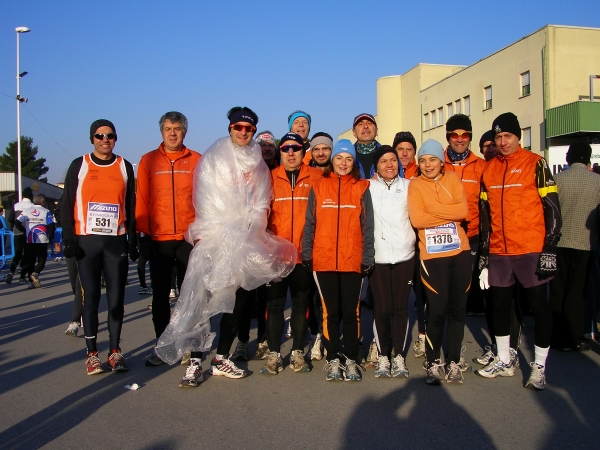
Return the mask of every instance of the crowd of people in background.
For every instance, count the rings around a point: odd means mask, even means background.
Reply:
[[[567,153],[568,168],[553,177],[544,158],[522,147],[519,119],[510,112],[499,115],[488,130],[481,130],[478,149],[469,116],[457,113],[446,121],[446,144],[429,138],[419,148],[411,131],[398,131],[390,145],[380,144],[375,116],[365,113],[356,116],[351,129],[357,141],[335,140],[326,132],[311,133],[311,115],[297,110],[288,116],[288,132],[279,140],[268,130],[257,133],[258,115],[248,107],[234,107],[228,113],[228,134],[201,154],[184,146],[189,121],[181,112],[169,111],[159,119],[162,144],[142,157],[135,178],[132,164],[113,152],[118,138],[114,123],[100,118],[89,127],[93,151],[74,160],[68,169],[63,196],[55,215],[44,207],[45,198],[28,190],[6,217],[14,231],[15,256],[5,281],[10,284],[20,263],[20,279],[38,288],[57,220],[62,227],[63,247],[74,297],[73,312],[66,334],[75,337],[82,326],[86,344],[86,371],[89,376],[105,371],[97,350],[98,312],[102,284],[108,301],[109,369],[118,372],[128,370],[120,345],[128,260],[137,261],[141,294],[149,294],[156,346],[144,361],[150,367],[181,361],[186,367],[179,387],[196,387],[203,381],[202,358],[211,351],[214,337],[209,318],[221,313],[216,353],[210,360],[211,375],[242,379],[248,372],[235,363],[250,359],[250,320],[255,315],[258,325],[255,358],[266,361],[260,373],[270,376],[283,372],[282,339],[284,333],[292,339],[289,367],[296,373],[311,372],[313,361],[325,358],[326,381],[361,381],[366,364],[374,366],[376,378],[409,378],[409,296],[414,292],[418,334],[412,345],[415,358],[422,358],[426,384],[463,384],[472,364],[464,359],[465,318],[470,314],[485,314],[490,341],[472,361],[478,367],[473,373],[485,378],[510,377],[521,367],[519,350],[524,310],[534,317],[534,358],[525,388],[544,390],[549,350],[580,352],[591,350],[586,340],[597,336],[598,292],[592,282],[598,272],[597,246],[600,221],[600,178],[590,170],[591,146],[583,142],[572,142]],[[373,309],[373,322],[361,321],[361,303]],[[374,337],[365,356],[362,339],[368,326]],[[287,327],[284,312],[290,298],[292,307]],[[145,268],[149,262],[151,288],[146,285]],[[171,302],[179,294],[174,310]]]

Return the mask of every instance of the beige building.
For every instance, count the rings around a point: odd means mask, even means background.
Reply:
[[[473,126],[473,145],[476,150],[480,136],[491,127],[492,122],[499,114],[510,111],[517,115],[523,129],[521,142],[524,147],[542,153],[553,146],[567,145],[577,138],[600,144],[600,79],[595,80],[589,76],[600,75],[600,29],[549,25],[467,67],[459,66],[420,64],[402,75],[384,77],[377,80],[377,103],[378,141],[390,145],[397,131],[412,131],[419,145],[428,138],[436,139],[445,145],[445,121],[453,114],[462,113],[470,116]],[[352,129],[338,136],[354,140]],[[590,90],[595,87],[595,103],[590,103]]]

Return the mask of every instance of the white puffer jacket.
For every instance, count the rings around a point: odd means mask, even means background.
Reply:
[[[409,219],[407,197],[408,186],[411,181],[397,177],[389,186],[378,174],[375,179],[370,180],[370,192],[372,199],[374,216],[375,252],[375,264],[392,264],[409,260],[414,256],[416,236]]]

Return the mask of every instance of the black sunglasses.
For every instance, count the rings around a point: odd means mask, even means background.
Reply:
[[[112,140],[116,138],[116,134],[114,133],[110,133],[106,134],[94,134],[93,137],[101,141],[105,139]]]
[[[280,151],[282,151],[286,153],[290,151],[291,149],[293,152],[297,152],[302,150],[303,148],[303,146],[299,145],[286,145],[280,147]]]

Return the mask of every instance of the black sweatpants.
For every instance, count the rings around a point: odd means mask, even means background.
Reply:
[[[513,287],[513,291],[510,309],[510,347],[516,350],[519,348],[520,344],[521,331],[523,319],[523,314],[520,307],[519,292],[522,291],[521,286],[517,282]],[[494,327],[494,316],[492,295],[491,288],[484,292],[485,312],[486,322],[490,336],[491,343],[496,346],[496,335]]]
[[[266,321],[267,299],[266,285],[262,285],[257,288],[249,292],[250,300],[246,304],[242,321],[240,324],[238,332],[238,340],[245,343],[249,342],[250,338],[250,332],[252,317],[255,305],[256,307],[257,329],[257,342],[263,342],[267,339],[266,334]]]
[[[308,309],[310,300],[312,275],[302,264],[297,264],[292,272],[280,282],[271,282],[266,285],[267,295],[267,317],[266,326],[267,338],[270,351],[280,352],[281,340],[285,324],[284,313],[288,288],[289,288],[292,302],[291,323],[291,328],[293,341],[292,350],[304,350],[308,328]]]
[[[327,351],[327,360],[330,361],[339,357],[340,347],[340,316],[343,316],[343,327],[345,355],[349,360],[357,360],[358,342],[360,335],[360,296],[362,284],[361,274],[356,272],[313,272],[321,298],[322,305],[324,345]]]
[[[417,320],[417,326],[419,334],[425,334],[425,295],[420,273],[420,255],[419,251],[415,251],[415,268],[413,280],[413,287],[415,294],[415,304]]]
[[[89,235],[85,236],[77,236],[77,244],[83,251],[84,257],[78,261],[79,274],[83,291],[83,308],[82,313],[87,351],[97,351],[96,345],[98,328],[98,308],[101,295],[101,277],[103,273],[106,284],[106,295],[108,302],[108,313],[107,324],[111,350],[119,347],[120,337],[124,313],[124,292],[126,284],[128,267],[127,254],[127,239],[126,235],[114,236]]]
[[[26,243],[24,251],[24,258],[26,262],[26,272],[28,276],[35,272],[35,273],[39,274],[44,269],[47,259],[48,243]]]
[[[24,258],[24,253],[26,238],[24,234],[20,234],[18,235],[14,235],[14,256],[10,268],[10,272],[14,274],[16,270],[20,262],[21,264],[21,278],[25,277],[27,269],[27,264],[25,256]]]
[[[138,258],[137,265],[137,271],[139,283],[141,288],[147,288],[145,270],[146,269],[147,259],[143,256],[140,254]]]
[[[534,330],[535,338],[535,345],[542,348],[546,348],[550,346],[552,331],[552,316],[547,297],[547,291],[548,285],[545,283],[540,285],[524,289],[529,307],[535,319],[535,326]],[[490,287],[493,307],[493,312],[494,332],[495,336],[506,336],[510,334],[511,330],[511,302],[513,301],[514,289],[514,285],[507,287]]]
[[[414,273],[415,262],[414,257],[407,261],[394,264],[375,264],[373,272],[369,280],[372,288],[374,303],[375,337],[381,355],[391,357],[390,339],[393,338],[393,342],[396,353],[405,356],[405,349],[408,326],[408,301]]]
[[[232,313],[224,313],[221,318],[219,342],[217,346],[217,354],[222,355],[227,355],[229,354],[234,340],[238,333],[241,322],[242,322],[247,304],[252,301],[252,299],[249,291],[239,288],[236,292],[235,304]]]
[[[479,235],[469,238],[469,244],[471,248],[472,266],[473,267],[471,285],[468,296],[467,301],[466,311],[472,313],[480,313],[485,311],[484,298],[484,294],[480,286],[479,279],[480,272],[478,268],[479,250]]]
[[[153,295],[152,300],[152,318],[154,325],[155,335],[157,340],[164,331],[169,323],[171,310],[169,297],[171,288],[171,282],[173,267],[177,267],[177,277],[178,289],[181,290],[181,286],[186,272],[189,258],[193,246],[184,240],[170,240],[168,241],[152,241],[152,245],[155,255],[150,262],[150,276],[152,284]]]
[[[71,322],[80,322],[82,316],[83,300],[83,293],[80,279],[78,273],[78,260],[74,257],[69,258],[65,258],[67,267],[68,275],[74,297],[73,302],[73,312]]]
[[[463,251],[457,255],[446,257],[442,257],[421,261],[421,277],[427,301],[426,318],[426,349],[427,361],[432,362],[439,359],[443,337],[444,327],[447,320],[448,362],[459,362],[465,326],[466,303],[472,275],[471,256],[469,251]]]
[[[550,307],[553,319],[552,345],[559,347],[574,347],[580,344],[583,333],[585,306],[585,300],[584,296],[588,263],[590,256],[590,251],[557,247],[557,263],[558,271],[550,283]]]

